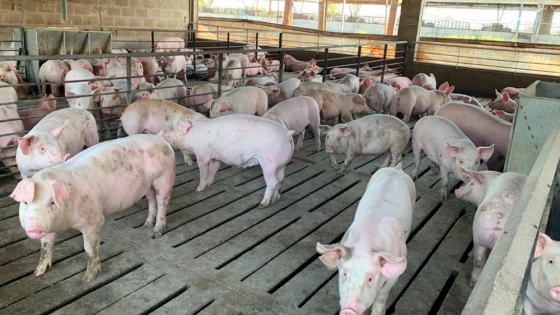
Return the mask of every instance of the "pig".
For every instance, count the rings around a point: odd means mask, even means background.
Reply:
[[[90,109],[94,109],[96,106],[93,97],[100,92],[100,88],[95,82],[95,76],[88,71],[82,68],[71,70],[66,74],[64,81],[65,94],[68,103],[71,108]],[[76,81],[78,80],[91,80],[84,82],[69,82],[72,81]]]
[[[69,66],[69,69],[74,69],[81,68],[85,69],[93,74],[94,73],[93,68],[91,64],[88,60],[84,59],[79,59],[71,62]]]
[[[190,95],[187,101],[187,106],[191,108],[200,113],[205,113],[210,110],[203,106],[206,103],[211,100],[218,98],[218,84],[204,83],[206,84],[199,84],[193,87],[190,92]],[[229,86],[223,84],[227,82],[222,81],[221,91],[223,93],[231,91],[233,88],[231,85]]]
[[[280,68],[280,61],[278,60],[266,59],[266,58],[261,60],[261,63],[264,69],[268,72],[279,72]]]
[[[375,83],[369,87],[363,94],[366,101],[367,106],[371,109],[379,113],[389,114],[390,111],[389,106],[393,97],[397,94],[397,89],[389,85],[384,84],[380,83]]]
[[[150,83],[141,83],[139,86],[139,92],[136,92],[136,97],[143,99],[161,99],[172,100],[176,102],[181,105],[186,105],[188,93],[185,85],[179,80],[171,78],[164,79],[159,85],[155,86]]]
[[[501,90],[501,94],[503,94],[507,92],[510,97],[510,98],[515,100],[518,98],[519,94],[523,92],[526,89],[524,88],[506,87]]]
[[[123,49],[113,48],[111,51],[112,54],[126,54],[129,52],[125,49]]]
[[[346,74],[346,76],[338,83],[343,84],[349,86],[351,89],[352,93],[357,93],[359,92],[360,82],[359,78],[356,76],[352,74]]]
[[[153,57],[137,57],[137,59],[141,62],[143,69],[143,74],[144,74],[146,78],[146,82],[148,82],[153,84],[157,84],[161,81],[160,80],[159,76],[157,75],[158,69],[158,65],[157,60]]]
[[[185,57],[181,55],[177,55],[172,57],[173,58],[162,57],[162,64],[161,68],[167,78],[172,75],[174,79],[178,76],[176,75],[182,71],[183,71],[184,75],[184,79],[185,85],[187,80],[186,75],[186,71],[187,65]]]
[[[16,91],[19,98],[23,98],[28,94],[29,90],[29,86],[24,84],[27,83],[23,81],[16,67],[11,62],[7,61],[8,62],[0,62],[0,81],[5,82],[11,85],[13,85]]]
[[[298,74],[296,78],[300,80],[302,81],[300,82],[322,82],[322,78],[324,78],[320,75],[317,76],[313,71],[304,70]]]
[[[352,93],[351,88],[346,85],[337,83],[313,82],[305,82],[307,83],[302,83],[293,91],[293,96],[304,96],[312,91],[321,90],[329,90],[341,93]]]
[[[248,76],[252,76],[263,75],[267,73],[267,71],[263,68],[261,64],[256,62],[250,62],[246,70],[246,75]]]
[[[345,124],[339,124],[332,127],[325,125],[320,125],[320,134],[326,133],[325,144],[325,152],[330,154],[331,168],[338,169],[336,154],[345,154],[345,160],[342,168],[338,171],[338,175],[344,175],[355,156],[363,154],[386,154],[382,167],[388,166],[392,157],[391,166],[397,165],[402,159],[402,155],[410,139],[410,128],[403,122],[393,116],[378,114],[373,114],[358,119]]]
[[[446,118],[453,123],[473,142],[475,146],[488,146],[494,143],[495,149],[487,164],[489,170],[501,171],[505,163],[512,125],[497,118],[487,111],[477,106],[458,103],[450,103],[441,107],[434,115]]]
[[[268,106],[273,106],[281,102],[291,98],[295,96],[294,91],[303,83],[299,79],[295,78],[291,78],[275,85],[265,86],[258,86],[266,93],[268,100]]]
[[[375,82],[372,82],[372,80],[370,76],[366,76],[364,79],[359,81],[359,85],[358,92],[360,94],[364,94],[367,89]]]
[[[185,44],[183,39],[178,37],[168,37],[160,40],[156,43],[154,48],[155,52],[156,52],[178,51],[177,50],[185,47]]]
[[[354,68],[332,68],[329,73],[329,78],[332,80],[338,79],[342,79],[345,75],[350,74],[356,75],[356,69]]]
[[[123,129],[128,135],[139,134],[157,134],[161,131],[170,131],[178,127],[178,122],[184,118],[188,118],[192,120],[207,119],[207,117],[192,110],[184,107],[173,102],[165,100],[149,99],[142,99],[134,102],[126,107],[120,119]],[[182,151],[184,158],[184,162],[189,165],[193,165],[193,162],[186,151]]]
[[[453,86],[450,87],[446,81],[440,86],[438,90],[429,91],[423,88],[413,85],[407,87],[400,90],[392,99],[390,105],[390,111],[393,115],[399,112],[403,114],[403,121],[407,123],[412,115],[433,115],[439,107],[450,102],[450,95],[455,87]]]
[[[285,71],[290,71],[297,72],[302,71],[312,66],[312,61],[313,63],[314,59],[308,62],[298,60],[291,56],[292,55],[285,54],[284,57],[284,65]]]
[[[0,41],[0,56],[15,56],[19,54],[19,50],[14,48],[14,42],[11,42],[10,46],[5,43]],[[17,67],[17,61],[4,61],[8,64],[14,66],[12,67]]]
[[[265,118],[245,115],[231,115],[208,120],[195,120],[183,119],[173,131],[164,132],[163,137],[174,147],[196,155],[200,171],[200,183],[195,190],[200,192],[212,183],[221,163],[241,167],[249,167],[260,164],[266,184],[265,194],[258,207],[262,208],[274,203],[279,199],[281,186],[284,180],[284,172],[286,165],[290,162],[294,148],[292,136],[294,132],[290,131],[280,124]]]
[[[477,97],[472,97],[467,95],[456,93],[451,93],[450,96],[451,101],[460,102],[462,102],[466,104],[469,104],[477,106],[483,108],[483,107],[480,103],[476,98]]]
[[[499,118],[510,123],[513,123],[514,115],[515,114],[506,113],[505,111],[499,110],[494,110],[495,115]]]
[[[402,76],[398,76],[390,79],[387,81],[387,84],[393,87],[398,91],[409,86],[410,86],[412,81],[407,77]]]
[[[320,117],[320,109],[316,101],[309,97],[305,96],[299,96],[279,103],[275,106],[267,111],[265,113],[262,117],[275,121],[283,125],[288,129],[296,132],[298,136],[297,144],[295,146],[294,150],[297,151],[302,147],[306,126],[309,126],[313,133],[315,138],[315,142],[317,151],[320,151],[321,146],[319,129]]]
[[[406,241],[411,229],[412,217],[415,206],[416,192],[414,184],[408,175],[402,171],[402,164],[400,163],[394,168],[383,168],[375,172],[369,181],[365,192],[358,205],[354,219],[351,225],[344,235],[340,244],[323,245],[317,241],[316,250],[320,255],[320,259],[330,270],[338,267],[340,304],[340,315],[362,315],[371,306],[373,315],[380,315],[385,314],[387,301],[391,288],[397,283],[399,277],[407,268],[407,248]]]
[[[266,112],[268,101],[266,93],[260,88],[250,86],[248,87],[241,87],[233,90],[221,97],[215,100],[210,100],[203,105],[209,112],[210,118],[214,118],[227,115],[238,114],[256,115],[261,116]]]
[[[495,89],[496,97],[497,97],[494,101],[490,102],[487,104],[491,109],[504,111],[508,113],[512,113],[514,112],[517,105],[517,102],[510,98],[509,93],[505,92],[501,94],[496,90]]]
[[[233,59],[228,61],[224,68],[224,72],[222,78],[222,80],[226,79],[229,80],[233,79],[232,84],[233,87],[238,87],[239,81],[241,79],[243,70],[239,61],[235,59]]]
[[[428,89],[433,90],[435,89],[437,85],[435,76],[431,73],[430,73],[429,77],[427,74],[421,73],[417,73],[413,78],[410,84],[412,85],[430,88]]]
[[[277,84],[276,77],[270,73],[258,78],[252,78],[245,81],[245,86],[254,86],[272,84]]]
[[[127,85],[127,66],[118,66],[114,67],[108,69],[108,76],[111,80],[112,86],[120,88],[123,90],[128,90]],[[144,78],[137,68],[131,68],[131,83],[130,90],[138,89],[139,84],[145,82],[145,76]]]
[[[43,117],[56,110],[57,102],[52,94],[44,94],[39,102],[39,106],[35,108],[29,109],[18,110],[18,113],[22,120],[25,130],[31,130]]]
[[[138,59],[136,58],[131,58],[131,67],[136,69],[139,71],[137,71],[140,75],[144,75],[143,63]],[[127,58],[122,58],[121,60],[120,58],[120,63],[122,66],[126,66],[127,64]]]
[[[0,159],[5,166],[9,168],[11,172],[16,174],[16,179],[21,179],[21,177],[18,173],[19,171],[16,165],[15,157],[18,134],[22,134],[24,131],[24,126],[17,111],[17,103],[18,99],[16,90],[12,87],[8,86],[8,84],[0,81]]]
[[[490,253],[501,235],[507,220],[512,209],[526,182],[527,176],[525,175],[513,172],[502,173],[493,171],[482,171],[480,172],[467,170],[460,166],[459,170],[469,182],[455,191],[456,198],[473,203],[478,207],[473,222],[473,269],[470,279],[470,286],[473,287],[480,275]]]
[[[361,95],[353,93],[341,93],[328,90],[315,90],[305,95],[314,99],[318,103],[321,110],[321,118],[325,120],[329,119],[333,119],[333,124],[336,125],[340,116],[345,123],[353,120],[353,114],[363,114],[368,113],[372,110],[367,106],[365,98]]]
[[[523,304],[524,308],[524,315],[551,314],[558,314],[560,311],[560,298],[559,294],[560,290],[558,270],[558,255],[560,246],[558,241],[553,241],[547,234],[539,233],[536,244],[534,254],[535,261],[532,263],[529,280],[526,292],[526,297]]]
[[[223,59],[223,65],[227,65],[228,61],[232,60],[236,60],[239,61],[240,66],[242,69],[241,78],[245,79],[246,75],[246,70],[249,64],[249,59],[245,54],[239,53],[230,53],[230,54],[226,56],[224,54]],[[217,56],[211,54],[211,58],[214,62],[216,66],[218,63]]]
[[[64,83],[64,79],[66,75],[70,70],[67,65],[63,61],[57,60],[48,60],[41,65],[39,72],[39,78],[41,83],[42,89],[42,94],[46,94],[46,89],[45,82],[51,83],[51,92],[56,98],[59,94],[58,88]]]
[[[261,60],[265,58],[268,53],[269,52],[260,51],[262,52],[246,52],[245,54],[249,59],[250,62],[257,61],[255,62],[260,62]],[[262,48],[252,44],[251,45],[247,45],[242,48],[241,50],[247,50],[262,49]]]
[[[127,101],[123,94],[121,88],[109,87],[101,87],[98,97],[94,98],[98,104],[101,109],[101,123],[105,130],[105,137],[106,139],[110,138],[111,134],[110,125],[109,119],[115,119],[120,117],[123,111],[123,107],[127,105]],[[121,123],[119,119],[118,123],[117,134],[117,138],[122,134],[121,127]]]
[[[309,66],[302,71],[308,71],[316,76],[320,76],[319,75],[323,70],[323,68],[322,67],[318,67],[315,60],[313,59],[312,59]]]
[[[100,260],[98,254],[100,242],[100,234],[106,215],[128,208],[145,196],[148,201],[148,218],[143,226],[150,227],[154,226],[152,238],[161,237],[166,225],[166,215],[175,178],[175,159],[173,148],[160,137],[152,135],[136,135],[101,143],[85,150],[67,162],[40,171],[32,177],[20,181],[10,197],[20,203],[19,214],[20,222],[28,237],[41,240],[41,257],[35,272],[36,277],[42,275],[52,264],[53,250],[56,234],[69,228],[81,231],[84,241],[84,247],[87,254],[87,267],[83,280],[88,281],[94,280],[100,270]]]
[[[56,165],[64,162],[78,153],[83,149],[84,145],[90,147],[99,143],[96,120],[91,113],[83,109],[71,108],[65,108],[53,112],[44,117],[36,126],[23,137],[18,138],[18,146],[16,154],[16,162],[19,168],[23,178],[29,178],[42,169]]]
[[[488,161],[494,151],[495,144],[484,147],[476,147],[472,141],[452,122],[445,118],[438,116],[427,116],[422,118],[415,124],[412,136],[412,145],[415,162],[415,166],[412,173],[412,179],[416,180],[417,178],[423,150],[431,161],[439,166],[439,173],[441,177],[441,187],[439,192],[442,199],[447,199],[448,174],[452,173],[462,181],[466,181],[465,176],[460,172],[459,166],[469,170],[477,171],[480,166],[480,160]],[[434,171],[437,171],[436,166],[432,165]]]

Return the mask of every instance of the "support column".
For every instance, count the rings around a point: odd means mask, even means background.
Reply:
[[[391,0],[389,17],[388,22],[386,35],[394,35],[394,29],[396,21],[396,18],[398,6],[398,0]]]
[[[283,25],[289,25],[289,26],[293,25],[293,0],[286,0],[285,3],[283,18]]]
[[[543,12],[539,29],[538,34],[546,35],[550,35],[552,23],[555,11],[554,7],[549,5],[545,5],[543,9]]]
[[[321,32],[326,30],[327,10],[328,0],[320,0],[318,4],[318,28]]]
[[[414,54],[416,47],[415,43],[418,39],[422,22],[422,16],[424,5],[422,0],[402,0],[401,7],[401,12],[397,40],[402,41],[409,41],[406,58],[408,64],[412,63],[414,60]],[[407,73],[405,65],[405,74],[409,76],[414,74]],[[403,47],[397,47],[397,50],[403,50]]]

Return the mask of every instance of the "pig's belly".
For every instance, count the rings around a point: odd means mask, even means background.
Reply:
[[[381,141],[377,140],[373,140],[362,144],[362,147],[361,154],[380,154],[384,153],[388,150],[388,146],[384,143]]]
[[[105,215],[123,210],[133,205],[143,197],[151,186],[151,183],[146,180],[140,180],[136,179],[123,181],[122,179],[118,180],[114,181],[121,184],[114,187],[104,196],[106,203],[106,208],[104,209]]]

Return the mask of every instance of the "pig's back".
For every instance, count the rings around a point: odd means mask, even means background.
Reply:
[[[413,135],[416,134],[415,138],[418,138],[435,143],[445,145],[445,142],[455,139],[464,139],[468,137],[451,121],[443,117],[437,116],[425,116],[418,121],[414,126]]]
[[[489,200],[494,200],[504,198],[515,200],[520,194],[528,176],[521,174],[513,172],[507,172],[501,174],[493,179],[489,186],[483,202]],[[513,207],[513,203],[508,206]]]
[[[61,126],[65,120],[69,119],[69,124],[76,132],[80,131],[80,135],[83,135],[83,133],[91,124],[95,124],[95,119],[92,114],[88,111],[82,109],[76,108],[65,108],[63,109],[57,110],[50,113],[38,122],[35,126],[30,133],[32,134],[35,131],[44,131],[48,132],[56,128]],[[63,130],[63,134],[68,133]]]

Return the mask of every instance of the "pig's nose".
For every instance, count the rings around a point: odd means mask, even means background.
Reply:
[[[552,288],[551,287],[550,293],[553,299],[557,300],[555,301],[560,301],[560,286],[556,286]]]
[[[104,108],[103,110],[102,108],[102,112],[105,114],[110,114],[111,113],[111,109]]]
[[[333,148],[329,146],[325,148],[325,151],[328,153],[333,153]]]
[[[5,80],[6,78],[5,74],[0,74],[0,80]]]
[[[348,309],[343,309],[345,310],[340,310],[342,311],[338,314],[341,315],[358,315],[354,310]]]

